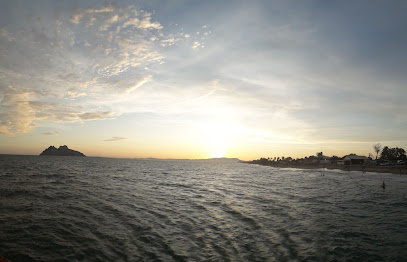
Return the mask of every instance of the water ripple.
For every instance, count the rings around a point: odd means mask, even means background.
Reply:
[[[403,261],[407,256],[407,181],[405,177],[392,175],[352,173],[324,170],[325,177],[320,175],[322,171],[281,169],[234,163],[222,163],[199,161],[165,161],[62,157],[58,158],[46,157],[0,156],[0,254],[16,262],[23,261],[348,261]],[[386,181],[386,190],[381,190],[380,183]]]

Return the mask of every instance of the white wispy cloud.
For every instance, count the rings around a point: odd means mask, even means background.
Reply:
[[[10,86],[5,87],[0,87],[1,92],[0,115],[0,133],[11,136],[17,133],[22,133],[30,131],[33,126],[33,122],[32,120],[35,116],[35,112],[30,105],[30,101],[29,103],[31,93],[27,90],[19,90]]]
[[[75,11],[70,20],[71,22],[75,24],[79,24],[80,23],[82,18],[87,14],[110,13],[109,12],[114,12],[114,8],[111,6],[107,6],[97,9],[93,8],[83,9],[79,9]]]
[[[152,18],[151,13],[140,10],[133,6],[117,7],[109,5],[98,8],[77,9],[69,16],[45,16],[40,20],[36,20],[32,17],[24,17],[20,27],[11,29],[6,26],[0,29],[0,40],[3,46],[0,52],[2,59],[0,63],[1,95],[0,132],[7,135],[30,132],[34,126],[43,121],[69,122],[111,119],[123,112],[114,112],[107,98],[114,96],[119,100],[153,79],[150,69],[162,63],[163,57],[159,49],[161,41],[170,44],[176,41],[173,36],[167,37],[158,31],[164,27]],[[104,105],[97,101],[107,101]],[[14,40],[18,44],[11,44]]]
[[[113,24],[118,22],[119,16],[116,14],[112,16],[99,26],[99,31],[105,31]]]
[[[10,42],[15,41],[15,39],[12,35],[12,34],[9,33],[6,28],[2,27],[4,28],[0,28],[0,36],[6,39]]]
[[[151,21],[151,14],[147,13],[143,13],[142,16],[143,17],[136,17],[129,19],[123,24],[123,28],[130,27],[128,26],[134,27],[140,29],[162,29],[163,27],[160,23]]]
[[[60,135],[60,132],[56,131],[51,131],[53,132],[45,132],[41,134],[46,135],[50,135],[51,136],[56,135]]]
[[[35,98],[39,96],[33,92],[28,90],[24,91],[9,86],[7,87],[0,88],[1,93],[0,116],[0,133],[10,136],[21,133],[26,133],[31,131],[33,127],[37,126],[36,122],[49,120],[57,122],[71,122],[96,120],[111,119],[117,116],[115,113],[107,111],[85,111],[83,107],[79,105],[68,104],[49,102],[35,101]]]
[[[91,120],[99,120],[108,119],[112,117],[113,113],[111,112],[86,112],[78,115],[78,117],[82,120],[88,121]]]
[[[139,81],[136,81],[133,85],[128,87],[126,91],[129,92],[131,92],[136,89],[140,87],[144,84],[148,82],[152,79],[152,76],[150,75],[146,76],[142,76]]]
[[[201,43],[197,41],[196,40],[193,44],[192,48],[195,49],[201,46]]]
[[[114,142],[128,139],[125,137],[112,137],[112,138],[104,140],[102,141],[110,142]]]

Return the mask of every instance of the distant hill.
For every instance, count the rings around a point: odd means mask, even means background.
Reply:
[[[83,153],[70,149],[65,145],[63,146],[58,147],[60,148],[56,148],[53,146],[51,146],[43,151],[40,155],[53,156],[85,156]]]

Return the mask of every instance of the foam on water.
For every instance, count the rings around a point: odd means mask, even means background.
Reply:
[[[402,261],[407,255],[407,178],[395,175],[317,170],[276,169],[268,167],[236,163],[223,163],[199,161],[163,161],[66,157],[0,156],[0,254],[14,261],[253,261]],[[384,179],[387,186],[384,191],[380,186]]]

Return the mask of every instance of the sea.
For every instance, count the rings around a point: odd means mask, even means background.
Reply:
[[[4,156],[0,157],[0,255],[14,262],[47,261],[273,261],[407,261],[407,177],[393,174],[368,173],[318,169],[314,170],[284,169],[248,164],[230,160],[184,160],[118,159],[86,157],[16,156]],[[386,188],[380,187],[384,181]]]

